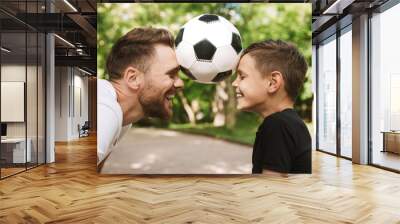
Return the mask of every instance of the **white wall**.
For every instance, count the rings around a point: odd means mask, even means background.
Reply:
[[[17,90],[15,88],[14,91],[19,91],[15,93],[20,95],[18,97],[21,101],[15,104],[13,109],[7,104],[13,104],[12,99],[9,103],[1,102],[1,112],[2,116],[1,120],[7,123],[11,132],[15,135],[21,135],[17,137],[25,137],[25,133],[24,128],[20,128],[19,124],[23,124],[25,119],[24,116],[25,112],[24,105],[24,85],[22,88]],[[18,86],[22,83],[26,83],[25,78],[26,69],[25,65],[11,64],[6,64],[1,66],[1,79],[2,85],[1,94],[2,92],[1,98],[6,101],[11,97],[6,95],[11,93],[4,92],[7,91],[6,82],[14,83],[15,84],[19,83]],[[10,116],[14,117],[13,121],[19,121],[17,122],[8,122],[6,121]],[[8,114],[10,114],[7,118],[3,117]],[[29,66],[27,70],[32,70]],[[13,110],[19,110],[17,111],[11,111]],[[19,115],[16,117],[14,116]]]
[[[78,128],[78,124],[82,126],[88,119],[88,78],[81,72],[78,69],[70,67],[56,67],[55,83],[56,87],[55,96],[55,122],[56,124],[55,141],[67,141],[79,138]]]
[[[36,75],[36,67],[30,66],[25,67],[25,65],[11,64],[3,64],[1,67],[1,81],[7,82],[8,81],[13,82],[17,81],[18,82],[26,82],[25,78],[26,74],[26,68],[29,75],[34,69]],[[25,130],[26,122],[7,122],[7,137],[25,137]],[[36,111],[36,88],[27,88],[27,103],[29,104],[35,102],[34,104],[28,106],[34,107],[35,111]],[[36,113],[27,113],[27,118],[28,122],[36,121],[37,117]],[[35,131],[37,126],[33,127],[33,124],[28,124],[28,136],[29,138],[30,128],[34,128]],[[36,80],[29,80],[30,85],[36,86]],[[1,108],[1,110],[6,110],[10,108]],[[36,136],[36,131],[35,134]]]
[[[68,119],[69,114],[68,112],[69,106],[68,99],[69,101],[68,90],[70,81],[69,80],[70,78],[68,74],[69,69],[66,67],[56,67],[55,70],[55,141],[68,141]]]
[[[74,88],[73,96],[74,102],[73,114],[72,125],[71,135],[75,137],[78,137],[78,130],[77,128],[78,124],[83,125],[85,121],[88,121],[88,78],[80,75],[83,75],[80,71],[75,69],[74,72],[74,80],[73,84]]]

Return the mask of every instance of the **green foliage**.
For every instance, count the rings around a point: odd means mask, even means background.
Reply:
[[[279,39],[294,43],[305,56],[308,63],[311,68],[311,4],[302,4],[254,3],[250,4],[226,3],[172,3],[154,4],[104,3],[98,5],[97,47],[98,73],[101,78],[107,78],[105,71],[106,58],[114,42],[125,33],[136,27],[146,27],[150,26],[166,28],[176,35],[180,27],[193,17],[206,13],[218,14],[225,17],[233,23],[241,33],[244,48],[255,42],[267,39]],[[186,84],[183,93],[189,102],[198,101],[203,117],[198,123],[210,124],[213,119],[212,104],[215,93],[215,85],[207,85],[194,82],[182,74],[179,74]],[[308,72],[306,82],[297,100],[295,107],[304,118],[310,118],[312,97],[310,72]],[[188,119],[180,100],[174,98],[173,102],[174,110],[173,123],[187,123]],[[238,122],[240,127],[243,114],[239,113]],[[249,114],[247,116],[254,120],[258,119],[255,115]],[[158,122],[164,125],[166,123]]]
[[[209,123],[205,123],[196,125],[186,124],[171,124],[167,127],[170,129],[183,132],[203,135],[217,138],[248,145],[253,145],[255,138],[257,130],[257,126],[262,122],[256,119],[248,113],[247,119],[242,120],[239,118],[238,120],[240,124],[231,129],[224,127],[215,127]],[[312,124],[307,122],[306,125],[310,133],[313,133]],[[249,123],[243,121],[248,121],[252,121]]]
[[[168,128],[174,130],[210,136],[231,141],[249,145],[253,144],[258,127],[262,120],[261,118],[254,116],[254,114],[244,112],[240,112],[238,115],[238,120],[235,126],[230,129],[226,127],[215,127],[210,123],[204,123],[195,125],[187,124],[169,124]]]

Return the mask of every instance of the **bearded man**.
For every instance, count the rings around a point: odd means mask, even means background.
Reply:
[[[169,119],[172,115],[172,99],[178,90],[183,89],[183,81],[177,76],[180,69],[177,61],[174,49],[174,39],[170,32],[164,29],[150,28],[135,28],[124,35],[114,44],[106,62],[106,71],[109,76],[109,80],[98,79],[98,109],[97,152],[97,163],[100,169],[106,158],[124,134],[132,124],[145,117],[158,117],[164,119]]]

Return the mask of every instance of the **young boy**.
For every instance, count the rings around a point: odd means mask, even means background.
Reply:
[[[252,44],[244,51],[239,62],[237,70],[237,77],[232,85],[236,88],[237,106],[238,110],[256,112],[264,118],[263,123],[259,126],[254,145],[252,158],[253,166],[252,173],[274,172],[283,173],[311,173],[311,138],[307,128],[303,121],[293,109],[294,102],[303,84],[307,69],[307,64],[303,56],[294,45],[281,41],[269,40]]]

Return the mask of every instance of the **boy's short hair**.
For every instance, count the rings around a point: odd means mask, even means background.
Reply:
[[[304,57],[299,51],[295,45],[279,40],[267,40],[265,41],[259,42],[251,44],[248,48],[244,50],[242,56],[248,54],[253,57],[256,63],[256,67],[262,74],[268,74],[273,71],[279,71],[282,73],[285,84],[285,90],[294,102],[304,82],[308,66]]]
[[[168,30],[149,27],[150,28],[136,28],[130,31],[120,38],[117,41],[113,46],[110,53],[107,58],[106,67],[106,71],[109,75],[109,79],[120,79],[124,70],[130,65],[144,72],[145,72],[149,69],[151,61],[150,59],[154,56],[155,51],[154,44],[162,44],[174,48],[174,39],[172,35]]]

